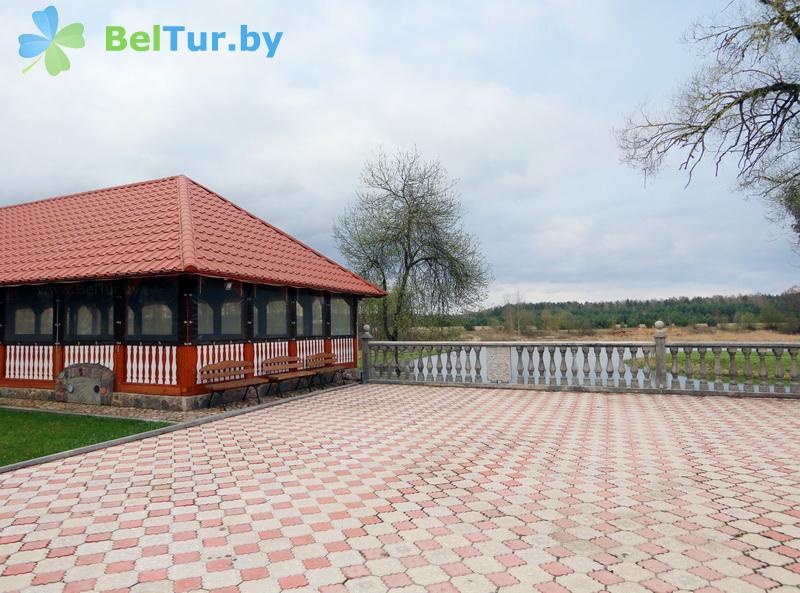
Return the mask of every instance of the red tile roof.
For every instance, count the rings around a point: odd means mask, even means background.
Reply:
[[[290,236],[184,176],[177,176],[0,208],[0,285],[171,274],[187,272],[268,284],[313,288],[369,296],[382,296],[382,290]]]

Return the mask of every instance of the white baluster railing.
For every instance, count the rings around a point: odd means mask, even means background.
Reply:
[[[392,342],[368,340],[361,347],[369,349],[370,368],[367,374],[369,380],[384,382],[418,382],[456,384],[488,384],[539,389],[702,393],[749,394],[772,396],[800,396],[800,343],[669,343],[663,332],[652,342],[589,341],[585,342],[550,341],[544,342]]]
[[[6,378],[11,379],[48,381],[53,380],[53,346],[47,345],[7,345],[6,349],[5,372]]]
[[[220,343],[218,344],[203,344],[197,346],[197,363],[196,370],[198,383],[208,382],[201,379],[200,374],[200,369],[207,365],[225,361],[244,361],[244,343]],[[238,378],[244,378],[243,374]]]
[[[107,345],[66,345],[64,348],[64,363],[66,367],[76,364],[98,364],[114,370],[114,345],[109,344]]]
[[[254,342],[254,360],[255,374],[259,375],[263,374],[262,365],[263,361],[272,358],[288,356],[289,348],[288,350],[289,342],[286,340],[280,340],[276,341]]]
[[[126,349],[127,355],[125,372],[126,382],[132,384],[177,385],[177,346],[147,345],[127,345]]]

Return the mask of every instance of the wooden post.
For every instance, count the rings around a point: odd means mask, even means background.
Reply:
[[[358,368],[359,364],[359,340],[357,335],[352,337],[353,361],[353,368]]]
[[[127,349],[125,345],[117,343],[114,347],[114,391],[119,391],[119,386],[127,381],[126,370],[127,372]]]
[[[198,392],[197,375],[197,345],[179,345],[177,348],[177,380],[179,389],[181,395],[193,395]]]
[[[297,357],[297,340],[293,338],[288,340],[288,356],[293,357]]]
[[[243,347],[244,359],[247,363],[254,364],[255,358],[254,350],[254,346],[253,342],[246,342]],[[251,379],[254,375],[254,373],[247,373],[246,377]]]
[[[0,343],[0,380],[5,379],[6,374],[5,373],[6,354],[5,349],[5,345]]]
[[[53,380],[57,380],[56,379],[61,371],[64,370],[65,364],[65,348],[63,344],[55,344],[53,347]]]

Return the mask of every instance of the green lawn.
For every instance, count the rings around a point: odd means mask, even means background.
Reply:
[[[37,412],[0,408],[0,466],[93,444],[166,426],[168,423],[135,420],[59,414],[43,412]]]

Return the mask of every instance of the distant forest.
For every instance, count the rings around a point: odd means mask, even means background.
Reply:
[[[643,323],[650,327],[659,319],[669,325],[686,326],[705,323],[711,326],[735,323],[744,329],[758,326],[792,332],[800,332],[800,290],[793,289],[780,295],[756,295],[673,298],[662,300],[631,300],[591,303],[567,302],[511,303],[472,313],[454,316],[448,324],[461,325],[469,329],[479,326],[491,326],[512,331],[524,331],[534,328],[542,330],[561,330],[565,329],[584,330],[621,327],[636,327]]]

